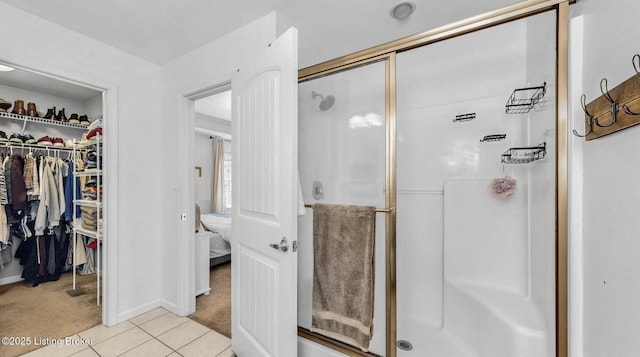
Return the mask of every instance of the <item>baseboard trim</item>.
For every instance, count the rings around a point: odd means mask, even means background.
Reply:
[[[21,281],[25,280],[19,275],[14,275],[16,276],[12,276],[0,279],[0,285],[5,285]]]
[[[123,312],[117,315],[117,320],[113,325],[130,319],[137,316],[154,309],[163,305],[161,300],[159,299],[141,305]]]

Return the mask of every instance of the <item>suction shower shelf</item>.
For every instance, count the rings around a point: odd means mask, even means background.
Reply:
[[[481,142],[492,142],[504,140],[506,138],[506,134],[491,134],[493,135],[488,135],[484,136],[484,138],[479,141]]]
[[[546,142],[545,142],[537,146],[529,147],[517,147],[511,148],[502,154],[501,160],[502,164],[527,164],[539,160],[543,159],[546,155]]]
[[[515,89],[508,100],[505,107],[505,113],[510,114],[518,114],[527,113],[543,98],[546,93],[546,82],[544,82],[542,86],[528,87]]]
[[[476,118],[476,113],[470,113],[466,114],[456,115],[454,119],[453,118],[453,122],[463,122],[472,120]]]

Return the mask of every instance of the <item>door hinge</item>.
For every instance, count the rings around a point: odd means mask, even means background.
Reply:
[[[297,251],[298,245],[298,241],[296,240],[295,239],[292,243],[292,251],[295,252]]]

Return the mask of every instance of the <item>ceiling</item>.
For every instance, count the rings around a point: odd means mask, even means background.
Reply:
[[[179,0],[0,0],[0,1],[154,63],[162,65],[222,36],[269,13],[276,11],[279,31],[283,31],[292,25],[298,29],[299,41],[299,67],[303,68],[391,41],[525,0],[412,0],[416,6],[415,14],[403,21],[390,17],[390,9],[401,0],[191,0],[187,2]],[[11,72],[0,73],[0,84],[84,101],[100,92],[94,90],[25,71],[18,70]],[[225,114],[214,113],[216,117],[224,118]]]
[[[299,29],[299,63],[302,68],[430,29],[485,12],[507,6],[521,0],[412,0],[416,5],[416,11],[410,18],[400,21],[389,16],[390,10],[400,0],[185,0],[0,0],[8,4],[142,58],[160,65],[191,51],[273,11],[277,11],[278,23],[282,31],[291,25]]]

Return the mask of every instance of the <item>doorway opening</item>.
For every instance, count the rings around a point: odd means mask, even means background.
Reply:
[[[53,339],[63,338],[108,322],[106,303],[106,246],[106,212],[102,212],[109,188],[106,187],[107,159],[102,128],[106,125],[106,92],[101,89],[11,65],[15,70],[0,73],[0,90],[3,94],[0,127],[0,154],[4,170],[9,169],[14,180],[10,188],[4,183],[6,192],[11,191],[13,198],[1,197],[3,224],[6,233],[0,241],[0,291],[3,313],[0,319],[0,334],[4,336],[35,336]],[[0,346],[0,356],[17,356],[38,348],[37,344]],[[56,206],[60,211],[42,209],[44,184],[54,182],[47,190],[48,197],[54,197],[65,206]],[[43,230],[34,223],[43,216],[49,224]],[[50,308],[41,310],[42,301],[56,302]],[[61,174],[52,176],[45,182],[42,175],[48,171]]]
[[[232,171],[231,94],[230,86],[226,84],[200,94],[193,98],[194,106],[193,150],[191,154],[194,165],[193,198],[196,207],[195,226],[195,311],[190,318],[226,336],[231,337],[231,216]]]

